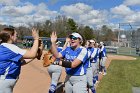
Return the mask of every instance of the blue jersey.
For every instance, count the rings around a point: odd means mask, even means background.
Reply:
[[[60,52],[62,54],[63,58],[64,58],[69,61],[71,62],[75,61],[73,60],[76,59],[76,58],[80,60],[81,60],[82,63],[78,66],[75,68],[66,68],[66,73],[69,75],[77,76],[84,75],[86,74],[86,70],[87,68],[85,66],[87,58],[88,58],[87,53],[87,49],[81,46],[81,47],[78,48],[74,50],[70,47],[68,47],[64,50]]]
[[[90,60],[94,63],[96,63],[98,59],[99,55],[99,49],[98,48],[94,48],[94,50],[92,54],[91,55],[92,60]]]
[[[106,50],[105,46],[102,46],[100,50],[101,56],[101,58],[104,57],[108,56],[106,54]]]
[[[2,43],[0,46],[0,74],[1,78],[6,79],[15,79],[19,76],[21,67],[21,62],[20,60],[22,57],[26,52],[26,50],[23,50],[18,47],[15,45],[6,43]]]
[[[57,47],[57,51],[59,52],[62,51],[62,47]]]
[[[92,52],[93,54],[94,48],[90,47],[89,47],[87,49],[88,55],[87,66],[90,67],[91,67],[91,59],[90,61],[91,57]]]

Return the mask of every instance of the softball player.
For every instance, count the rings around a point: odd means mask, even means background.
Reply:
[[[58,82],[61,75],[62,70],[62,66],[51,64],[50,67],[49,65],[47,69],[49,74],[51,78],[51,83],[49,91],[49,93],[54,93]],[[57,46],[57,50],[58,52],[62,51],[62,47],[58,47],[61,42],[59,40],[56,44]]]
[[[98,50],[95,40],[94,42],[94,47],[93,45],[94,49],[94,50],[92,54],[91,55],[91,60],[92,58],[91,62],[93,73],[93,82],[95,86],[98,80],[98,62],[99,52],[99,48]]]
[[[61,65],[66,68],[66,72],[67,76],[66,74],[65,85],[65,93],[86,93],[87,91],[87,83],[86,72],[86,68],[84,68],[86,63],[87,57],[88,59],[87,54],[87,49],[81,46],[81,44],[83,41],[83,40],[82,36],[78,33],[73,33],[69,36],[70,40],[70,47],[65,47],[67,48],[58,53],[56,49],[57,49],[56,46],[55,41],[57,40],[57,36],[55,32],[53,32],[51,36],[51,41],[52,43],[51,50],[53,54],[56,58],[61,58],[62,56],[65,60],[60,61],[58,64]]]
[[[103,75],[104,75],[108,74],[106,73],[106,69],[105,65],[107,57],[106,50],[106,49],[103,42],[100,42],[100,53],[99,51],[100,59],[100,64],[101,68],[100,66],[100,72],[98,73],[103,73]]]
[[[27,61],[22,59],[29,58],[35,58],[37,53],[39,40],[39,37],[37,33],[36,29],[32,29],[32,35],[34,39],[34,43],[31,49],[29,50],[24,50],[20,48],[13,44],[15,41],[16,43],[17,36],[17,32],[12,28],[4,28],[0,33],[1,44],[0,45],[0,93],[13,93],[13,89],[19,77],[22,63],[23,62]]]
[[[95,90],[93,82],[93,71],[94,73],[93,68],[91,62],[92,62],[91,57],[92,53],[95,51],[93,47],[94,45],[94,40],[90,40],[86,43],[88,43],[87,46],[88,56],[89,60],[87,60],[88,62],[88,66],[86,75],[87,77],[87,84],[89,89],[91,89],[92,93],[95,93]]]

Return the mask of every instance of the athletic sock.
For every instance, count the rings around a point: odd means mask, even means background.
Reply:
[[[95,76],[96,81],[98,81],[98,75]]]
[[[103,68],[104,73],[106,73],[106,69],[104,65]]]
[[[49,93],[55,93],[56,85],[52,84],[51,85],[49,91]]]
[[[96,91],[94,87],[91,88],[92,93],[96,93]]]

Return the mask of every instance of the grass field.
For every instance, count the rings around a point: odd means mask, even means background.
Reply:
[[[136,56],[136,49],[134,48],[123,47],[119,47],[117,51],[117,54],[128,55],[132,55]]]
[[[103,78],[99,84],[99,86],[97,88],[97,93],[132,93],[132,87],[140,87],[140,58],[137,58],[137,60],[131,61],[125,61],[113,60],[110,65],[107,71],[108,74],[105,76]]]

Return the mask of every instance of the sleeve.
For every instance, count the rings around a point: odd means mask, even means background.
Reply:
[[[66,50],[69,48],[67,48],[65,49],[60,52],[59,52],[62,56],[63,58],[65,56],[66,52]]]
[[[83,48],[77,57],[77,59],[81,60],[83,63],[85,62],[88,57],[87,53],[87,49],[85,48]]]
[[[14,44],[12,48],[11,48],[13,52],[17,53],[16,54],[11,60],[15,62],[19,62],[19,61],[23,56],[26,52],[27,50],[22,49],[15,45]]]
[[[103,45],[100,51],[101,53],[104,49],[104,46]]]
[[[16,56],[9,60],[16,62],[20,62],[19,61],[22,57],[22,55],[18,54]]]
[[[62,49],[63,48],[59,47],[57,49],[58,52],[62,51]]]
[[[19,48],[18,46],[14,45],[11,47],[11,50],[18,54],[22,55],[23,56],[26,52],[27,50]]]
[[[15,62],[19,62],[19,61],[26,52],[26,50],[24,50],[13,44],[3,44],[4,47],[7,48],[8,60],[14,61]]]

